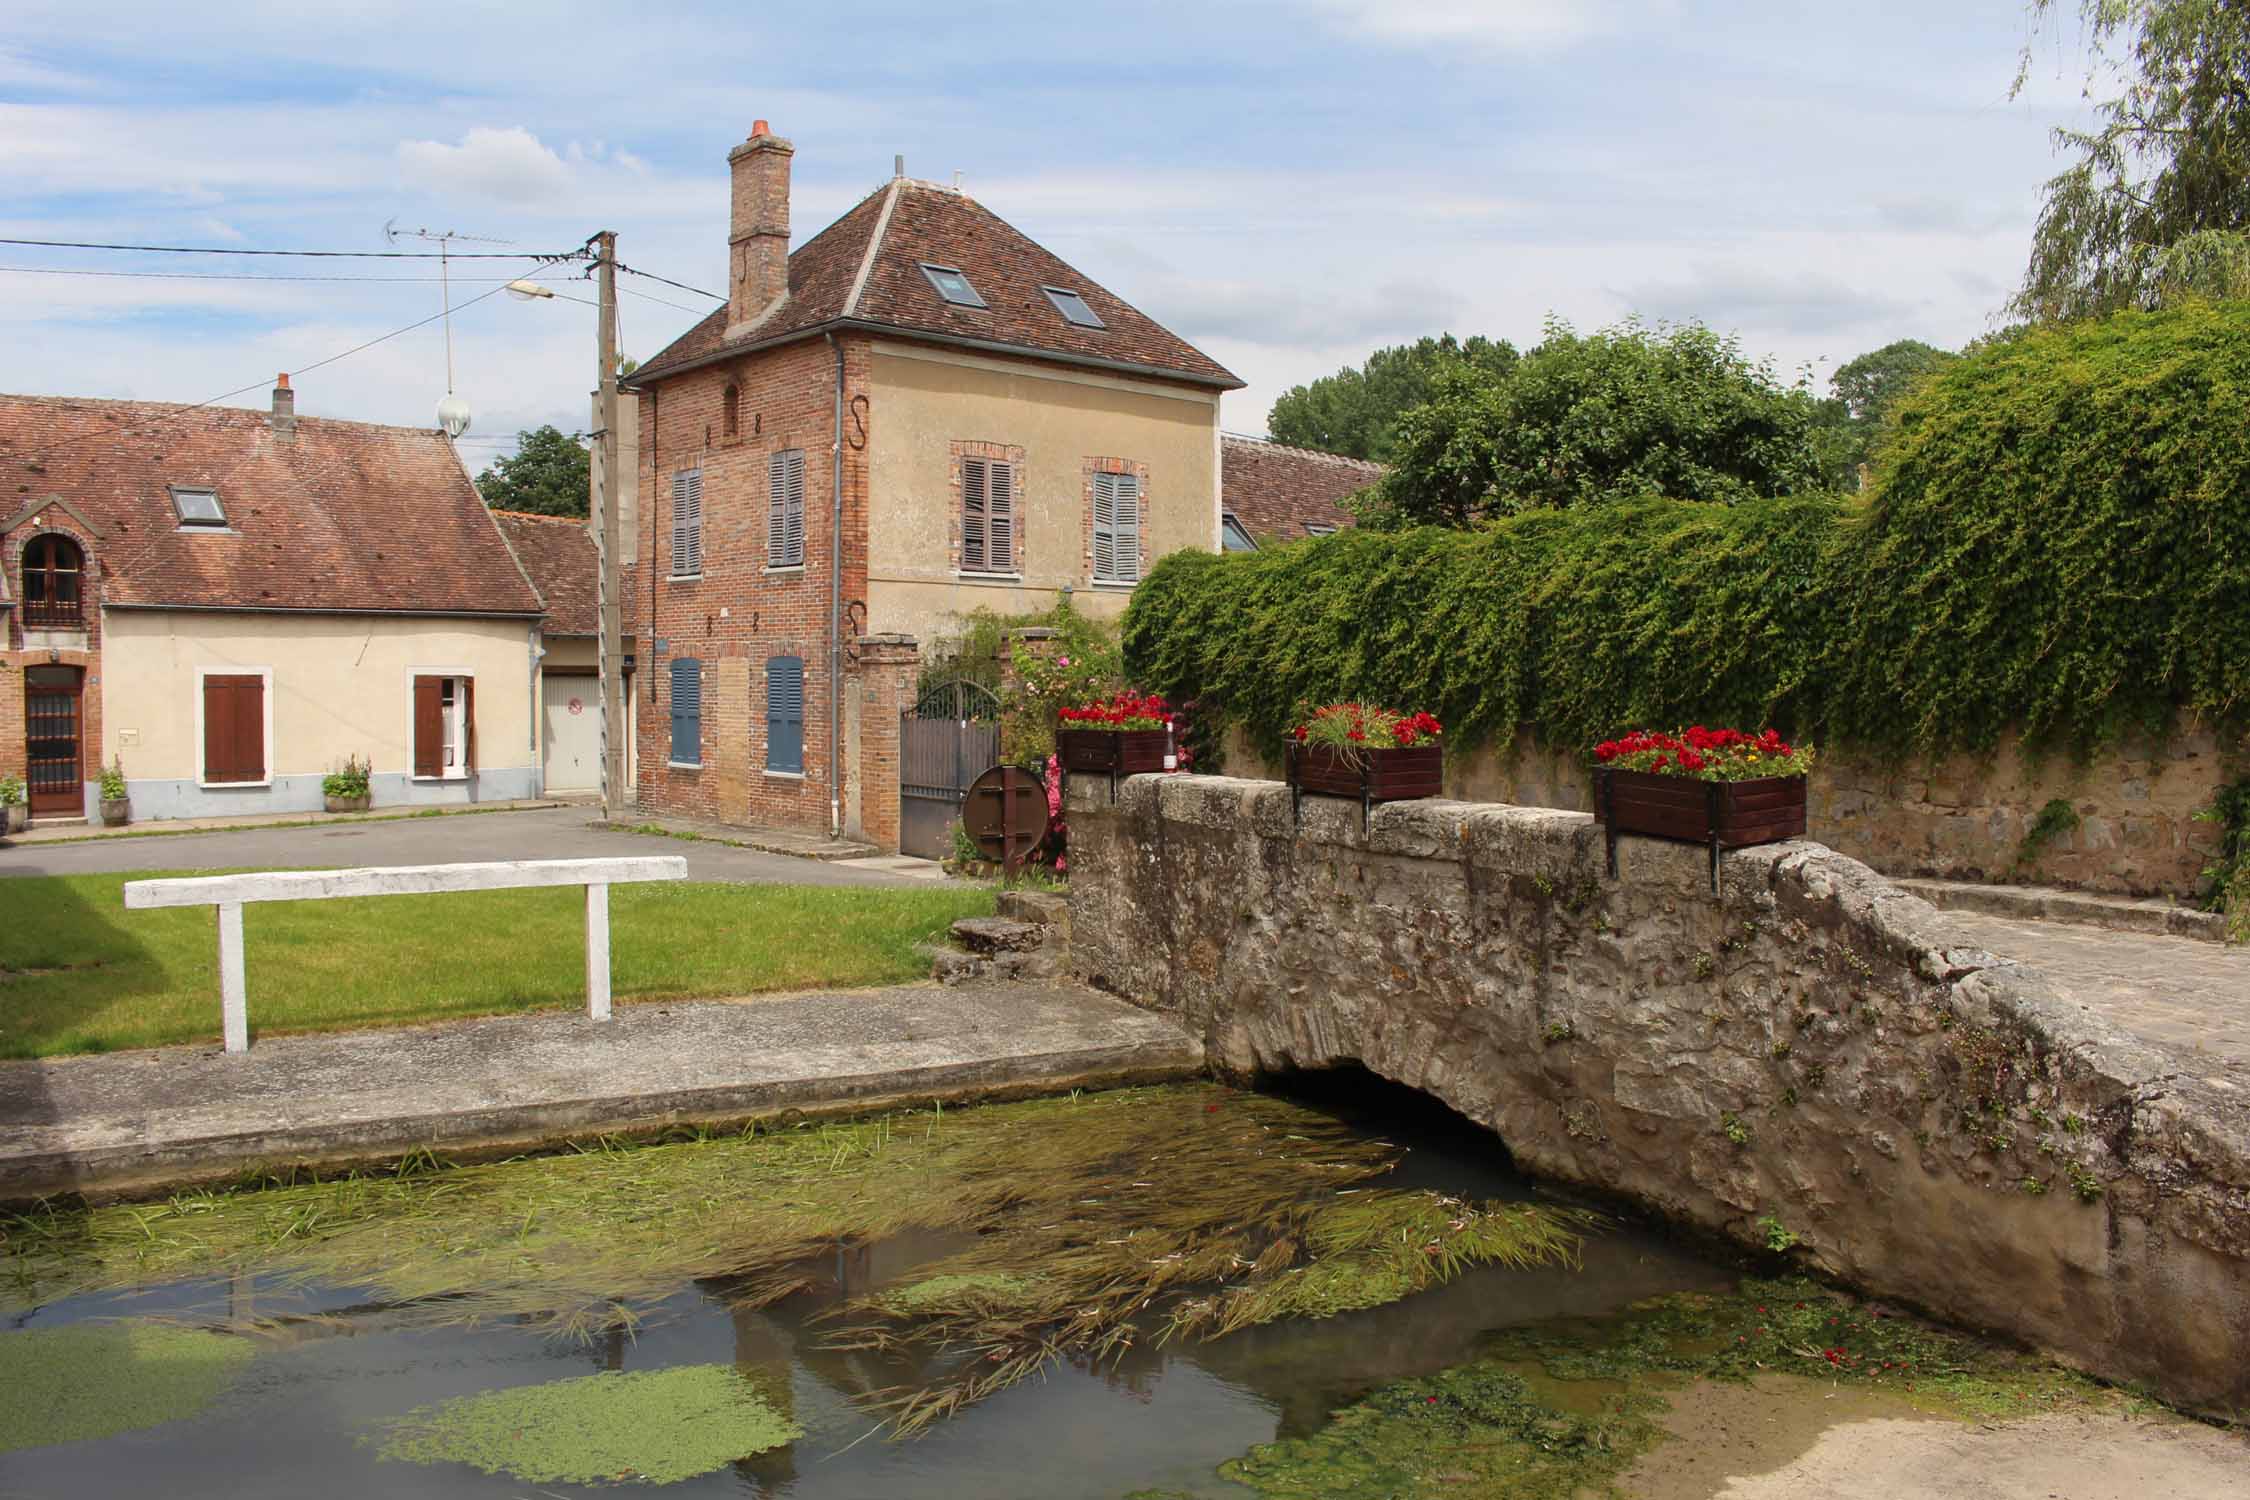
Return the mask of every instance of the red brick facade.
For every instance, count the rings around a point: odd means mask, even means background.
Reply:
[[[26,738],[26,669],[38,667],[78,668],[80,676],[80,781],[94,781],[101,766],[100,656],[102,631],[99,598],[105,560],[102,540],[60,504],[40,509],[12,529],[0,533],[0,570],[5,570],[6,584],[0,595],[14,602],[13,608],[0,611],[0,776],[26,777],[28,766]],[[66,535],[78,546],[83,561],[77,629],[27,628],[23,566],[26,550],[35,539],[48,534]],[[77,816],[82,807],[45,816]]]
[[[842,353],[847,411],[844,456],[843,599],[865,600],[867,401],[867,349],[863,339],[846,335],[836,341],[807,340],[679,374],[644,392],[640,443],[644,565],[630,570],[628,583],[643,621],[638,795],[643,808],[721,821],[826,831],[831,822],[831,722],[837,695],[829,675],[831,567],[836,554],[832,499],[837,354]],[[804,562],[801,567],[771,568],[766,534],[770,456],[792,447],[804,451]],[[767,662],[793,656],[804,664],[803,771],[779,774],[767,768]],[[671,662],[684,657],[703,663],[700,766],[672,762]],[[686,577],[672,572],[674,478],[691,469],[701,471],[702,555],[700,573]],[[727,435],[726,391],[735,390],[735,433]],[[847,609],[844,631],[848,641],[859,625]]]

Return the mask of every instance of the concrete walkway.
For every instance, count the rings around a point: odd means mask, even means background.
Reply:
[[[387,1162],[423,1146],[453,1155],[498,1153],[592,1134],[643,1131],[683,1122],[732,1122],[784,1113],[868,1109],[935,1097],[956,1099],[1191,1076],[1202,1069],[1201,1046],[1162,1018],[1093,991],[1061,985],[963,985],[829,993],[763,1000],[626,1005],[606,1024],[557,1013],[481,1019],[434,1026],[260,1040],[247,1055],[195,1046],[0,1064],[0,1203],[77,1190],[103,1197],[228,1178],[256,1165]]]
[[[389,808],[354,814],[292,813],[159,820],[112,827],[81,819],[37,823],[0,841],[27,846],[95,840],[135,839],[221,831],[342,825],[556,808],[583,804],[583,799],[558,797],[510,800],[469,805]]]

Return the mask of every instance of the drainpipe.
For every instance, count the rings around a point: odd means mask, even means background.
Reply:
[[[841,837],[841,618],[843,490],[843,435],[845,368],[844,352],[833,331],[825,336],[835,356],[832,454],[831,583],[830,603],[828,685],[830,700],[830,728],[831,838]]]
[[[544,797],[546,792],[544,780],[545,769],[540,743],[542,708],[540,690],[541,662],[545,653],[542,643],[543,625],[535,621],[528,628],[527,671],[527,688],[529,711],[527,741],[533,764],[538,772],[538,796]]]

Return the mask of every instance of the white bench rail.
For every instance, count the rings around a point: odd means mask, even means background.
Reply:
[[[613,884],[686,879],[686,860],[679,856],[493,862],[305,871],[285,871],[131,881],[123,886],[123,903],[128,910],[208,905],[216,908],[225,1050],[238,1053],[248,1049],[246,981],[243,951],[242,907],[244,903],[440,893],[583,885],[586,893],[586,972],[589,1016],[605,1021],[611,1014],[608,888]]]

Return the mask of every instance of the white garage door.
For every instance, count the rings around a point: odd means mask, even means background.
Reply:
[[[599,700],[598,680],[592,676],[544,676],[544,712],[543,749],[546,793],[599,791],[599,757],[598,746]]]

